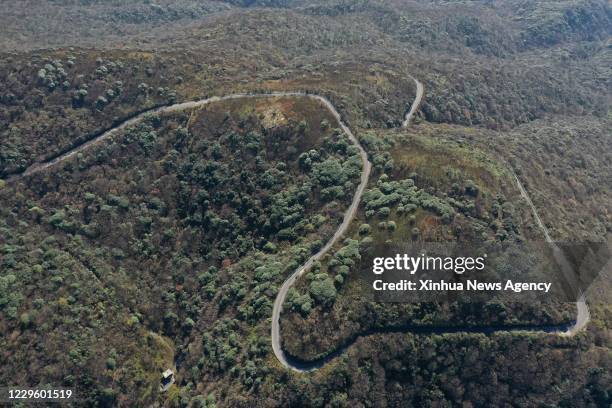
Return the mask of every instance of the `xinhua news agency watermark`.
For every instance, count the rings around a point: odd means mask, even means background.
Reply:
[[[414,242],[394,243],[389,242],[363,249],[360,262],[355,266],[357,275],[366,286],[364,293],[374,301],[402,302],[443,301],[455,302],[459,299],[474,301],[504,300],[514,302],[575,301],[581,292],[585,292],[610,259],[610,250],[606,243],[576,243],[551,245],[545,242],[477,243]]]

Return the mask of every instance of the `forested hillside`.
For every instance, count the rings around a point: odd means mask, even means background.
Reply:
[[[544,236],[513,177],[517,174],[555,242],[604,249],[612,234],[612,41],[612,7],[605,0],[331,0],[134,0],[4,0],[0,17],[0,322],[0,385],[73,387],[85,406],[251,407],[256,406],[375,407],[417,406],[512,406],[608,407],[612,404],[610,270],[586,290],[591,314],[587,329],[570,338],[540,331],[467,332],[476,327],[569,325],[577,317],[574,301],[515,303],[510,301],[393,303],[373,302],[361,279],[374,252],[400,243],[473,242],[492,248],[522,248],[520,261],[496,262],[501,271],[527,273],[538,268]],[[238,93],[299,92],[327,97],[366,151],[373,168],[355,216],[341,240],[290,288],[280,319],[282,349],[298,362],[332,356],[321,369],[299,374],[282,366],[271,349],[272,308],[282,283],[334,235],[353,199],[364,167],[358,152],[329,110],[314,99],[301,96],[225,100],[171,113],[151,113],[156,107]],[[81,151],[79,147],[141,113],[142,120]],[[425,94],[409,127],[400,127],[417,94],[416,78],[424,86]],[[170,367],[178,380],[166,393],[159,391],[160,374]],[[43,164],[76,148],[75,154],[46,169]]]
[[[137,396],[143,404],[156,397],[156,374],[180,360],[181,349],[193,336],[200,338],[212,322],[230,319],[233,336],[246,336],[243,330],[269,316],[275,281],[324,240],[334,227],[352,191],[361,163],[343,135],[334,129],[335,121],[324,108],[306,99],[219,103],[203,110],[168,116],[149,115],[144,121],[107,142],[83,152],[49,173],[32,175],[19,184],[6,184],[2,190],[2,258],[1,327],[5,333],[2,378],[15,377],[26,383],[58,383],[78,388],[88,402],[103,404]],[[27,344],[43,337],[47,339],[33,351]],[[236,350],[231,361],[247,358]],[[119,387],[109,389],[111,379]],[[64,367],[74,374],[66,376]]]

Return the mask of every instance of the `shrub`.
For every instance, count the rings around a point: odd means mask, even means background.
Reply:
[[[31,324],[31,318],[29,313],[22,313],[20,317],[20,322],[22,327],[24,328],[28,328]]]
[[[96,101],[96,108],[101,109],[108,104],[108,100],[103,96],[99,96]]]
[[[365,235],[369,234],[371,229],[369,224],[362,224],[359,228],[359,235]]]
[[[112,370],[114,370],[116,367],[116,361],[114,358],[110,357],[106,360],[106,365],[107,369]]]
[[[190,318],[188,317],[184,320],[183,325],[183,329],[185,333],[189,334],[195,325],[195,322]]]
[[[60,210],[61,211],[56,211],[53,215],[48,218],[48,223],[55,227],[56,227],[64,221],[65,215],[64,211]]]
[[[383,207],[378,210],[378,216],[382,218],[385,218],[389,216],[390,214],[390,208],[388,207]]]
[[[265,252],[272,253],[276,252],[277,248],[277,247],[274,243],[270,242],[267,242],[264,246],[263,248]]]
[[[310,287],[310,293],[315,300],[319,303],[324,305],[328,305],[334,302],[337,294],[337,291],[335,287],[334,282],[330,277],[327,277],[323,279],[317,279],[311,282]]]
[[[479,187],[471,180],[467,180],[465,184],[465,193],[469,195],[474,197],[478,196],[479,192]]]

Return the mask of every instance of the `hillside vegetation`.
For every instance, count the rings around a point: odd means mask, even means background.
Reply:
[[[592,317],[585,331],[572,338],[538,333],[412,333],[404,327],[541,326],[571,322],[575,317],[575,303],[452,302],[391,304],[371,301],[360,279],[373,253],[400,243],[441,242],[529,248],[519,262],[506,262],[507,270],[528,273],[535,269],[543,236],[514,182],[514,172],[525,186],[554,240],[575,245],[577,259],[609,241],[612,233],[612,153],[610,140],[612,91],[612,7],[605,0],[227,0],[39,0],[3,0],[0,16],[0,319],[0,384],[71,386],[86,406],[251,407],[519,406],[606,407],[611,405],[609,275],[602,275],[588,291]],[[160,106],[237,93],[266,93],[274,91],[304,91],[328,97],[366,150],[374,168],[356,216],[344,238],[291,289],[280,320],[284,351],[306,362],[336,354],[321,370],[300,374],[281,367],[271,350],[270,328],[273,302],[283,281],[327,242],[339,225],[358,185],[363,163],[331,113],[317,101],[302,97],[265,97],[223,101],[180,112],[144,115],[143,120],[54,166],[24,177],[24,171],[80,146],[130,118]],[[416,93],[414,77],[424,85],[425,95],[409,128],[399,129]],[[160,373],[173,368],[177,381],[167,393],[159,393]]]
[[[522,276],[530,269],[537,269],[539,260],[532,252],[540,250],[536,246],[529,248],[530,241],[542,241],[541,232],[534,227],[529,210],[520,196],[509,171],[482,151],[468,149],[455,140],[446,140],[446,128],[419,126],[418,131],[427,137],[396,133],[367,134],[362,139],[373,153],[375,170],[364,196],[361,209],[346,240],[338,246],[298,284],[287,300],[283,322],[285,349],[300,360],[312,360],[330,353],[356,336],[377,329],[410,325],[419,327],[454,326],[479,326],[484,322],[490,325],[551,324],[571,320],[575,305],[546,301],[507,299],[492,298],[480,303],[470,296],[456,299],[440,296],[437,303],[381,303],[372,300],[371,283],[366,277],[371,275],[372,257],[394,252],[387,245],[426,242],[464,243],[472,253],[488,252],[488,268],[502,269],[511,261],[513,268],[512,278]],[[513,261],[502,255],[500,266],[493,259],[495,248],[504,248],[501,252],[518,254]],[[325,282],[329,282],[331,296],[320,296],[320,288]],[[466,129],[455,129],[455,135],[470,136]]]
[[[182,345],[201,337],[218,324],[228,324],[236,347],[246,347],[248,343],[239,340],[251,330],[266,330],[276,283],[334,230],[360,172],[360,159],[343,134],[333,129],[335,121],[324,108],[305,98],[222,102],[198,111],[162,116],[148,115],[143,122],[69,160],[50,172],[34,175],[0,190],[3,202],[0,246],[2,254],[1,328],[5,332],[2,379],[19,378],[22,383],[54,383],[77,388],[86,401],[103,405],[126,398],[149,403],[156,398],[158,373],[180,361]],[[230,360],[218,361],[220,372],[260,357],[235,349]],[[42,338],[46,341],[34,350],[27,345]]]

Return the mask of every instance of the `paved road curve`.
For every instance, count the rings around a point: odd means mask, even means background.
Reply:
[[[298,278],[304,274],[312,267],[313,263],[323,257],[331,248],[335,244],[340,240],[348,228],[357,212],[363,193],[367,185],[371,168],[371,164],[368,159],[367,154],[357,139],[352,132],[342,121],[339,114],[331,103],[325,98],[318,97],[333,114],[343,130],[347,135],[351,141],[359,150],[363,165],[360,183],[353,197],[351,205],[346,212],[342,223],[327,244],[312,256],[283,283],[275,300],[273,308],[271,331],[272,343],[272,347],[275,355],[281,364],[286,367],[299,372],[308,371],[317,368],[317,365],[308,366],[298,365],[288,359],[283,350],[280,333],[280,316],[285,299],[289,289],[293,286]],[[416,96],[409,111],[406,115],[402,126],[406,128],[409,124],[421,101],[424,91],[423,85],[417,80],[413,78],[417,87]]]
[[[371,164],[368,159],[367,154],[351,130],[342,120],[339,113],[328,99],[322,96],[300,92],[274,92],[263,94],[253,94],[239,93],[219,97],[215,96],[203,100],[186,102],[154,109],[143,113],[125,121],[97,137],[47,162],[34,164],[28,168],[21,174],[10,177],[9,181],[15,181],[27,176],[35,174],[51,168],[85,150],[108,139],[114,135],[139,122],[147,115],[157,113],[165,113],[197,108],[208,104],[232,99],[276,97],[306,97],[319,101],[330,111],[352,143],[358,148],[362,163],[362,169],[360,181],[350,206],[345,213],[343,221],[330,240],[317,253],[313,255],[283,283],[275,300],[273,310],[271,329],[272,345],[275,355],[286,368],[298,369],[289,363],[281,346],[279,321],[282,307],[289,289],[294,285],[297,279],[310,269],[314,262],[326,254],[331,248],[345,233],[357,212],[363,192],[365,191],[371,170]],[[417,92],[417,96],[411,110],[407,115],[404,124],[408,123],[422,97],[422,85],[421,92]]]
[[[354,144],[359,148],[362,159],[365,164],[362,174],[361,181],[351,205],[345,214],[343,222],[334,235],[322,249],[310,258],[284,282],[275,300],[272,319],[272,345],[275,356],[284,367],[299,372],[306,372],[318,369],[346,350],[354,342],[350,342],[326,357],[307,363],[288,358],[282,349],[280,330],[280,314],[288,291],[295,283],[297,279],[309,270],[313,263],[327,253],[332,246],[342,237],[355,215],[368,178],[371,167],[363,149],[351,131],[340,119],[335,109],[327,100],[323,100],[328,109],[334,113],[342,128]],[[590,318],[590,314],[585,299],[585,295],[581,295],[577,302],[577,315],[576,322],[572,325],[567,325],[535,327],[479,328],[466,328],[465,332],[479,332],[486,333],[498,331],[527,331],[547,333],[554,333],[564,336],[572,336],[584,329]],[[564,265],[568,265],[562,252],[552,240],[548,231],[538,214],[537,210],[520,181],[515,174],[515,179],[522,196],[526,200],[532,211],[538,225],[543,232],[548,243],[553,247],[555,255]],[[417,79],[412,77],[417,87],[416,96],[402,124],[404,128],[408,126],[422,100],[424,93],[424,87]],[[433,328],[430,333],[456,332],[464,329],[458,328],[452,328],[440,331]],[[428,332],[426,328],[409,328],[405,331]]]
[[[303,92],[272,92],[270,93],[254,94],[240,93],[232,94],[220,97],[216,96],[196,101],[190,101],[148,110],[123,122],[94,138],[55,158],[46,162],[36,163],[29,167],[22,173],[8,177],[6,181],[15,181],[27,176],[35,174],[53,167],[81,152],[108,139],[114,135],[119,133],[127,128],[136,124],[149,114],[175,112],[184,110],[198,108],[213,103],[232,99],[278,97],[307,97],[321,101],[339,119],[339,115],[329,100],[319,95],[308,94]],[[346,126],[342,124],[344,131],[349,130]]]
[[[422,83],[415,78],[411,76],[416,85],[416,95],[410,109],[405,116],[405,120],[401,123],[404,128],[408,127],[421,102],[422,98],[424,94],[424,88]]]
[[[345,213],[343,221],[327,244],[313,255],[284,282],[279,291],[274,303],[271,328],[272,347],[275,355],[281,364],[285,367],[299,372],[310,371],[321,366],[321,362],[305,364],[289,360],[282,349],[279,322],[283,304],[289,289],[294,285],[297,279],[310,269],[314,262],[324,256],[343,236],[347,230],[357,211],[371,171],[371,164],[368,159],[367,154],[351,130],[342,120],[339,113],[327,98],[317,95],[300,92],[274,92],[263,94],[250,94],[242,93],[232,94],[220,97],[216,96],[197,101],[191,101],[154,109],[135,116],[79,146],[47,162],[33,164],[22,173],[10,177],[6,180],[12,182],[27,176],[32,175],[51,168],[83,151],[108,139],[140,121],[147,115],[153,113],[165,113],[197,108],[216,102],[234,99],[251,98],[290,97],[304,97],[314,99],[320,102],[330,111],[352,143],[358,148],[363,165],[360,181],[350,206]],[[583,294],[577,302],[577,318],[576,323],[565,331],[558,331],[557,334],[571,336],[583,329],[591,317]],[[557,253],[562,253],[552,240],[545,225],[541,220],[536,209],[519,179],[515,176],[516,181],[521,194],[530,206],[538,225],[545,235],[547,242],[557,249]],[[410,123],[420,104],[424,93],[424,87],[417,79],[412,78],[416,85],[416,95],[410,109],[406,114],[402,126],[407,127]],[[552,331],[535,328],[530,331]],[[493,331],[496,329],[489,329],[483,328],[483,332]],[[350,344],[340,350],[345,350]],[[450,331],[457,331],[456,327]]]
[[[359,150],[362,162],[362,170],[360,179],[360,183],[353,197],[352,203],[345,213],[343,221],[332,237],[317,253],[313,255],[284,282],[279,291],[275,300],[273,308],[271,329],[272,347],[275,355],[281,364],[286,367],[298,371],[307,371],[290,362],[282,349],[280,331],[280,315],[289,289],[295,284],[296,280],[310,269],[315,261],[319,260],[322,257],[330,250],[332,246],[340,240],[350,225],[357,211],[364,191],[368,182],[371,169],[371,164],[368,159],[367,154],[357,139],[352,132],[344,123],[341,119],[339,114],[334,107],[327,99],[317,96],[313,96],[322,102],[333,115],[341,126],[342,130],[346,133],[350,140]]]
[[[561,272],[566,282],[570,289],[579,288],[577,278],[572,269],[569,262],[562,251],[552,239],[546,226],[540,217],[536,208],[523,185],[517,175],[513,171],[513,175],[521,195],[527,203],[531,210],[536,223],[542,232],[546,241],[551,247],[553,251],[553,255],[560,267]],[[586,327],[590,319],[590,314],[586,300],[586,296],[581,292],[576,302],[577,310],[577,315],[575,324],[559,334],[566,336],[572,336]]]

